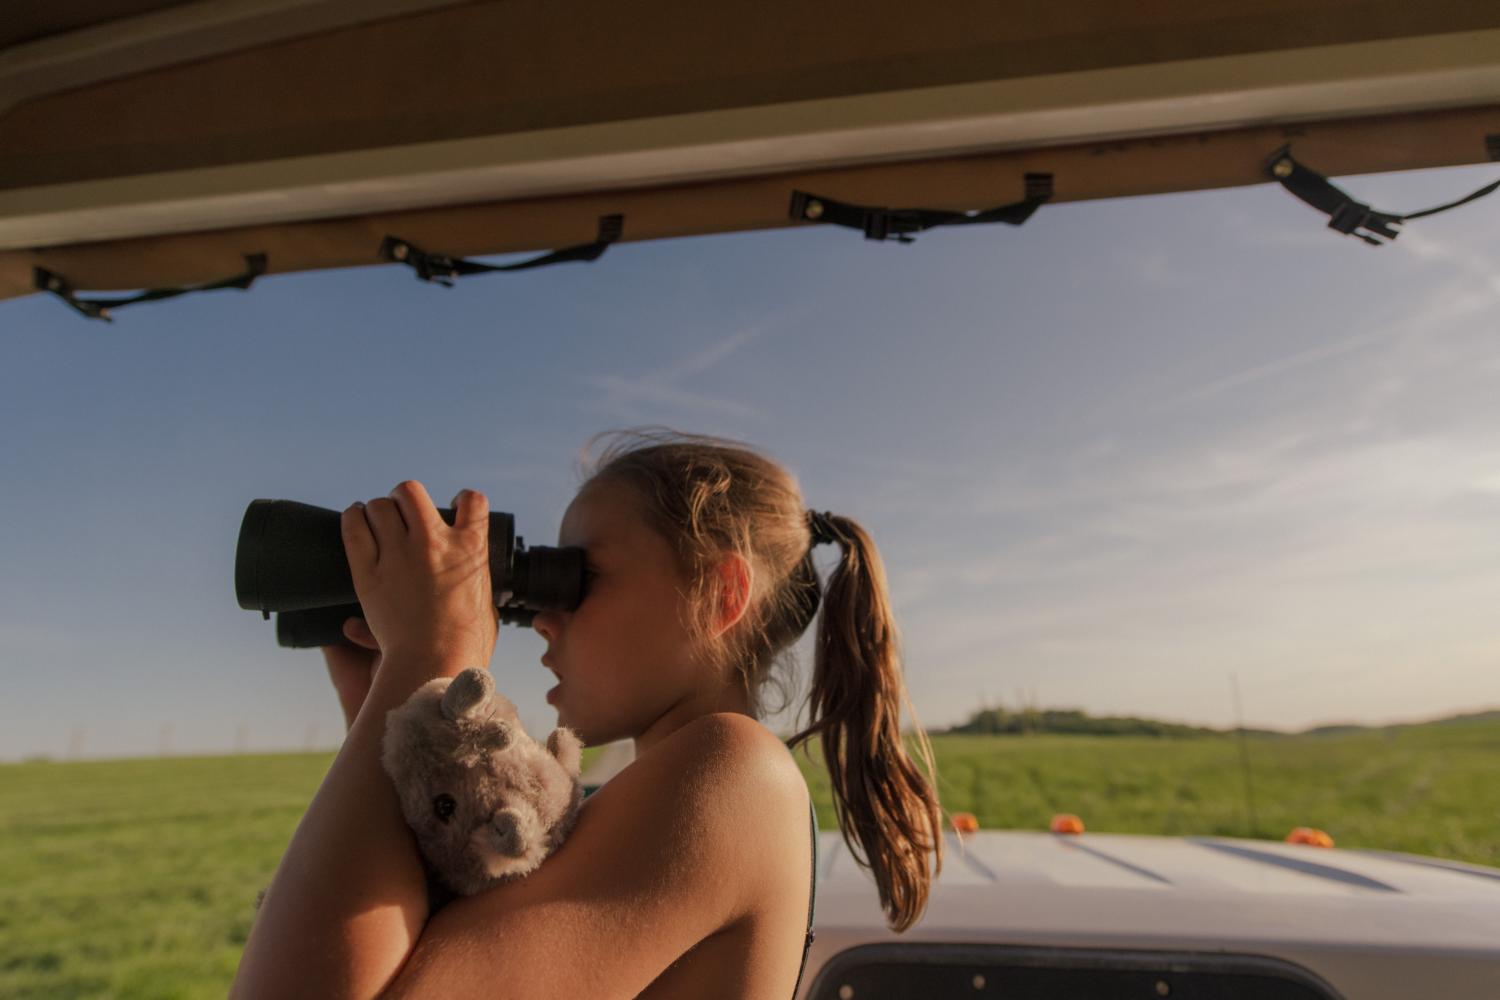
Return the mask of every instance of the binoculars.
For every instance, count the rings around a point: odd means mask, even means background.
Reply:
[[[291,648],[349,644],[341,629],[345,619],[361,615],[342,538],[341,512],[288,500],[256,499],[249,504],[241,524],[234,570],[237,601],[243,609],[260,611],[266,620],[275,612],[278,645]],[[585,573],[583,548],[525,547],[524,540],[515,534],[513,514],[492,511],[489,528],[490,576],[501,623],[529,627],[537,611],[575,609],[582,599]],[[439,507],[438,514],[452,526],[456,512]]]

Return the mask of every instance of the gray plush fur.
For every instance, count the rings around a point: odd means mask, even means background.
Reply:
[[[497,693],[488,670],[471,668],[451,679],[437,678],[420,687],[402,706],[388,713],[381,762],[395,785],[406,820],[415,833],[421,852],[436,876],[453,891],[466,895],[533,871],[563,841],[575,823],[582,800],[580,739],[570,730],[558,727],[548,736],[545,747],[524,732],[512,702]]]

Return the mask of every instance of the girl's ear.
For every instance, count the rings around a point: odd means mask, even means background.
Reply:
[[[717,571],[721,578],[721,599],[718,619],[715,628],[715,637],[736,624],[748,610],[753,580],[753,571],[748,561],[738,554],[729,554],[718,564]]]

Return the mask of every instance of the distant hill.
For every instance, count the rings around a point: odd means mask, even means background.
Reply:
[[[971,733],[976,734],[1019,735],[1031,733],[1076,734],[1122,736],[1146,736],[1162,738],[1189,738],[1222,737],[1230,734],[1226,731],[1138,717],[1097,717],[1078,709],[1041,709],[1014,711],[1003,708],[987,708],[974,713],[968,721],[943,731],[947,734]]]
[[[1132,716],[1095,716],[1078,709],[1042,709],[1014,710],[998,707],[978,710],[965,722],[943,730],[931,730],[936,734],[973,734],[1020,735],[1035,733],[1182,738],[1224,737],[1236,734],[1239,730],[1197,726]],[[1420,722],[1373,726],[1353,723],[1324,725],[1297,732],[1247,728],[1246,735],[1277,737],[1300,735],[1323,736],[1363,731],[1397,729],[1421,725],[1442,725],[1486,721],[1500,721],[1500,708]]]
[[[1468,723],[1500,721],[1500,709],[1496,709],[1450,716],[1421,722],[1401,723],[1376,726],[1352,723],[1323,725],[1305,730],[1298,735],[1334,735],[1358,731],[1403,729],[1418,726],[1464,724]]]

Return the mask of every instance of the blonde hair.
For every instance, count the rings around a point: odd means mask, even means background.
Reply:
[[[926,777],[907,753],[900,730],[902,706],[916,719],[902,679],[896,631],[881,558],[865,529],[849,517],[829,517],[842,559],[823,586],[814,565],[808,512],[795,476],[742,442],[646,427],[595,435],[584,448],[582,491],[595,484],[622,484],[633,494],[648,525],[672,545],[688,587],[689,630],[711,667],[742,686],[756,718],[764,715],[763,687],[775,687],[783,709],[789,701],[785,677],[795,668],[790,646],[817,620],[809,725],[786,741],[793,750],[817,735],[830,777],[839,826],[855,860],[872,872],[889,925],[898,932],[908,929],[925,910],[932,877],[942,870],[941,815],[931,746],[921,726],[915,728],[917,751],[926,767]],[[742,621],[714,637],[712,628],[726,581],[714,568],[729,554],[738,554],[752,566],[752,594]],[[601,438],[609,443],[595,459],[586,457]],[[928,854],[936,866],[929,875]]]

